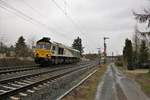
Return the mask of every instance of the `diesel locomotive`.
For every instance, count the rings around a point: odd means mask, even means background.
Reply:
[[[35,61],[36,63],[41,65],[50,64],[57,64],[70,63],[74,63],[79,61],[80,59],[80,52],[77,50],[62,44],[61,43],[53,42],[50,41],[50,38],[44,37],[43,38],[39,40],[36,42],[36,46],[34,54]]]

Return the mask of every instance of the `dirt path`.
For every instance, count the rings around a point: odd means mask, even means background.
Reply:
[[[138,84],[132,80],[128,79],[123,73],[119,72],[117,68],[116,68],[114,64],[110,64],[108,67],[108,68],[103,78],[103,82],[100,83],[98,87],[96,96],[95,100],[150,100],[143,92],[140,88]]]

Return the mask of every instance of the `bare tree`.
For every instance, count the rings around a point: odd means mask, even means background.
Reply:
[[[134,63],[138,63],[138,58],[140,45],[140,36],[137,26],[135,28],[135,34],[133,36],[133,41],[132,39],[133,43],[133,59]]]
[[[143,12],[144,13],[139,13],[133,12],[134,15],[136,20],[141,23],[146,23],[147,24],[147,28],[150,29],[150,8],[146,8],[148,9],[144,9]],[[143,40],[147,41],[147,46],[150,47],[150,31],[146,32],[142,32],[138,31],[139,34],[140,32],[140,34],[143,39]]]
[[[147,27],[150,27],[150,9],[144,9],[144,12],[142,13],[137,13],[133,12],[133,13],[135,16],[136,20],[137,20],[141,23],[147,23]]]

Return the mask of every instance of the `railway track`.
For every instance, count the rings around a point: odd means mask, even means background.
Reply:
[[[36,66],[38,67],[34,67],[24,68],[20,68],[16,69],[18,68],[14,69],[2,70],[0,70],[0,75],[3,75],[9,73],[9,74],[17,72],[21,72],[31,70],[40,69],[40,67]]]
[[[51,68],[60,67],[63,65],[54,65],[51,67],[41,67],[38,65],[34,65],[30,66],[26,66],[20,67],[22,66],[16,67],[11,67],[7,68],[3,67],[5,68],[0,68],[0,79],[4,79],[6,77],[10,77],[16,75],[18,76],[19,74],[22,75],[30,73],[34,73],[36,70],[36,72],[40,70],[41,69],[42,70],[47,69],[45,70],[49,69],[48,70]],[[73,64],[74,65],[84,65],[85,63],[86,62],[81,62],[83,63]],[[64,66],[66,66],[65,64]]]
[[[26,68],[35,67],[39,66],[39,64],[36,64],[32,65],[28,65],[16,66],[4,67],[6,66],[0,67],[0,71],[9,70],[15,69],[19,69]]]
[[[77,65],[68,66],[67,64],[66,66],[60,67],[61,66],[56,66],[53,68],[48,67],[46,68],[37,69],[24,72],[17,73],[7,74],[9,75],[4,75],[2,76],[4,77],[0,76],[1,80],[0,78],[0,83],[6,81],[10,81],[16,79],[16,80],[20,78],[27,78],[40,75],[50,73],[56,71],[58,71],[64,69],[72,68],[76,66]]]
[[[6,66],[1,67],[3,66],[0,66],[0,71],[4,71],[7,70],[5,71],[10,70],[16,70],[29,68],[33,67],[34,68],[35,67],[36,68],[40,66],[39,64],[35,64],[33,65],[28,65],[16,66],[4,67]],[[87,63],[87,61],[85,61],[77,63],[77,65],[80,64],[81,65],[85,65],[83,64]],[[52,65],[57,67],[59,65]]]
[[[20,95],[25,95],[24,91],[25,92],[29,93],[30,92],[34,92],[36,87],[40,86],[40,85],[45,83],[45,84],[50,82],[52,80],[63,76],[78,70],[82,70],[80,69],[85,68],[88,66],[92,66],[93,62],[92,64],[81,64],[81,65],[77,67],[73,66],[71,67],[65,66],[67,67],[56,68],[46,71],[36,73],[32,73],[20,76],[10,77],[12,78],[7,78],[0,80],[0,98],[2,98],[2,100],[8,99],[10,95],[11,96],[12,96],[11,99],[13,99],[13,96],[12,95],[17,95],[22,96]]]

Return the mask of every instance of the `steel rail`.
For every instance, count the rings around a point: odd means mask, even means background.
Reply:
[[[37,69],[41,69],[41,67],[32,67],[30,68],[25,68],[13,69],[8,70],[0,71],[0,75],[3,74],[15,72],[19,72],[31,70]]]
[[[80,81],[78,82],[80,83],[78,83],[68,90],[58,97],[56,100],[60,100],[70,93],[71,92],[76,88],[82,84],[84,82],[90,77],[97,72],[98,69],[93,70],[91,73],[87,74],[89,75],[87,76]]]
[[[77,65],[67,66],[63,67],[58,67],[59,65],[55,68],[53,69],[45,69],[45,70],[41,72],[29,73],[24,75],[16,76],[12,77],[14,76],[6,78],[0,80],[0,83],[5,84],[3,83],[11,82],[15,80],[28,78],[40,75],[50,73],[52,72],[61,70],[70,68],[74,67],[78,66]],[[79,66],[84,66],[84,64],[80,65],[78,65]],[[86,64],[87,65],[90,63]]]
[[[14,90],[11,90],[4,93],[0,94],[0,98],[5,98],[9,96],[13,95],[20,92],[24,90],[26,90],[32,87],[34,87],[48,81],[58,78],[73,72],[79,70],[80,70],[87,67],[88,66],[94,66],[94,64],[89,64],[85,65],[81,67],[77,67],[72,69],[70,68],[66,70],[63,71],[62,69],[61,71],[59,70],[61,73],[57,72],[54,72],[57,74],[53,75],[55,74],[50,74],[49,77],[45,77],[40,80],[36,80],[30,84],[25,86],[20,87]],[[6,83],[6,80],[3,81],[5,81]],[[8,79],[7,82],[8,80],[9,81]]]
[[[36,65],[26,65],[18,66],[14,66],[4,67],[6,66],[0,67],[0,71],[3,70],[18,69],[23,68],[36,67],[40,65],[38,64],[34,64]]]

